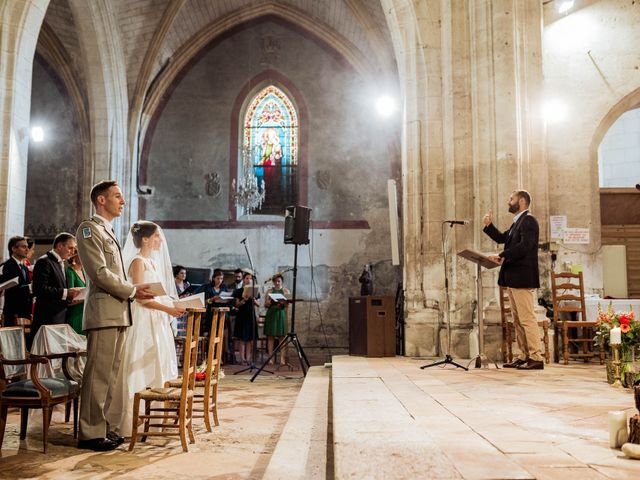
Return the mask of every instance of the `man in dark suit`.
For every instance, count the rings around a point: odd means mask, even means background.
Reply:
[[[514,215],[513,223],[509,229],[502,233],[492,224],[492,209],[483,218],[484,227],[483,231],[496,242],[506,246],[500,254],[489,257],[501,264],[498,282],[500,286],[506,287],[511,303],[517,342],[521,354],[512,362],[504,364],[504,368],[515,368],[523,370],[544,369],[544,364],[541,350],[540,333],[534,311],[534,306],[536,299],[536,290],[539,286],[538,248],[539,230],[538,221],[528,212],[531,201],[530,194],[522,189],[512,192],[509,201],[509,212]]]
[[[18,277],[18,285],[4,290],[4,296],[5,298],[3,312],[5,326],[15,326],[15,317],[26,318],[31,318],[32,306],[32,296],[30,290],[29,272],[24,263],[29,250],[27,239],[21,236],[15,236],[10,238],[8,245],[10,258],[0,266],[0,283],[3,283],[14,278]]]
[[[53,249],[38,259],[35,264],[33,274],[33,293],[36,298],[31,334],[29,338],[29,349],[39,328],[43,325],[64,324],[66,320],[66,311],[68,303],[80,293],[81,288],[67,288],[65,273],[64,261],[71,257],[76,252],[76,239],[71,233],[59,233],[54,240]]]

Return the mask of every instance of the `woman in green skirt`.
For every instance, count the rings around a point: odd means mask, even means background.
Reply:
[[[277,273],[272,279],[273,287],[268,290],[265,296],[265,306],[267,309],[264,327],[264,333],[267,338],[267,349],[270,356],[273,351],[274,347],[274,339],[278,344],[286,334],[287,330],[287,300],[282,298],[290,294],[289,290],[283,287],[283,276]],[[285,349],[280,350],[280,365],[285,365]]]
[[[65,274],[66,272],[67,288],[75,288],[77,287],[86,288],[86,277],[77,251],[68,261],[69,266],[66,269]],[[83,330],[82,326],[84,302],[83,300],[77,301],[73,300],[69,305],[67,309],[67,315],[66,319],[68,324],[79,334],[83,334]]]

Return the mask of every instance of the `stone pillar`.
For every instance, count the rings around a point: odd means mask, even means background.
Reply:
[[[115,179],[121,187],[127,202],[123,215],[116,224],[116,229],[126,230],[131,220],[131,211],[132,199],[136,192],[131,192],[131,159],[127,142],[128,106],[126,68],[118,25],[113,3],[109,0],[68,0],[77,26],[86,70],[90,114],[92,145],[93,146],[91,183],[107,179]],[[87,197],[86,202],[88,214],[90,201]]]
[[[546,238],[547,198],[547,168],[543,153],[543,133],[540,112],[540,97],[542,85],[541,42],[541,4],[511,0],[491,0],[441,2],[428,0],[383,0],[398,62],[405,105],[403,158],[404,216],[403,220],[406,304],[406,355],[442,355],[446,349],[444,275],[441,235],[442,220],[455,218],[472,220],[471,224],[451,232],[447,250],[450,254],[449,279],[453,355],[471,356],[470,345],[475,339],[471,321],[477,322],[475,300],[475,265],[456,259],[455,252],[467,247],[483,251],[495,250],[495,245],[481,233],[481,218],[489,207],[493,208],[498,226],[506,228],[511,220],[506,205],[510,192],[517,188],[527,188],[534,198],[533,213],[541,219],[541,241]],[[483,276],[485,301],[495,298],[495,276],[493,272]]]
[[[49,0],[12,0],[0,3],[0,247],[4,253],[0,257],[6,257],[6,247],[9,237],[23,234],[26,187],[27,155],[30,130],[29,125],[33,60],[38,36]]]

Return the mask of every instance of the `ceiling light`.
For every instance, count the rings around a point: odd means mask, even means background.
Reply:
[[[44,139],[44,132],[42,127],[36,126],[31,128],[31,137],[34,142],[38,143],[43,141]]]
[[[396,108],[395,102],[392,97],[387,95],[383,95],[378,98],[375,105],[377,111],[380,116],[384,117],[388,117],[393,114]]]
[[[545,120],[548,124],[561,122],[567,118],[568,110],[567,105],[563,101],[556,99],[545,101],[543,108],[543,112]]]

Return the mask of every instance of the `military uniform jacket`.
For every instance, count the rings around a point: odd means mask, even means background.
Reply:
[[[128,282],[124,268],[119,243],[109,227],[99,217],[93,217],[89,220],[83,221],[78,228],[76,236],[79,254],[88,279],[88,293],[85,302],[83,321],[83,330],[111,327],[123,327],[131,325],[130,298],[134,291],[134,286]]]

